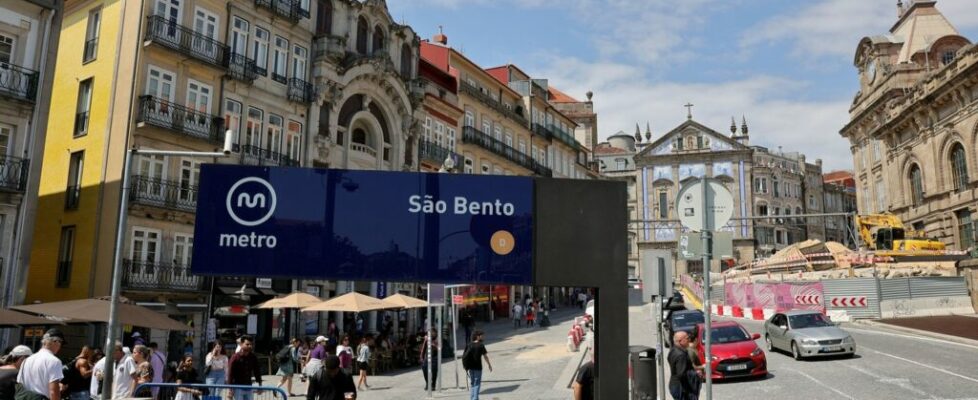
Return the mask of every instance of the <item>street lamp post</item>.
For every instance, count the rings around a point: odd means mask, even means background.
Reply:
[[[142,150],[135,147],[127,151],[125,157],[116,233],[116,240],[114,252],[109,317],[105,348],[106,352],[103,386],[108,398],[112,398],[114,371],[114,358],[110,352],[114,349],[117,331],[119,330],[118,309],[121,288],[122,268],[122,252],[128,206],[130,173],[133,158],[138,155],[153,155],[191,157],[229,157],[232,150],[233,132],[229,129],[225,134],[223,150],[219,152],[176,151],[160,150]]]
[[[433,366],[432,354],[434,347],[431,335],[433,311],[436,307],[432,307],[430,302],[427,309],[427,332],[426,334],[428,338],[426,355],[427,361],[427,377],[429,378],[426,386],[427,398],[432,398],[432,391],[435,390],[436,384],[432,372],[433,368],[440,370],[440,350],[437,361],[439,366]],[[451,173],[455,165],[453,157],[449,153],[441,166],[437,173]],[[428,297],[431,298],[431,285],[428,283]],[[439,331],[441,331],[441,320],[439,317]],[[439,337],[437,340],[441,340]]]

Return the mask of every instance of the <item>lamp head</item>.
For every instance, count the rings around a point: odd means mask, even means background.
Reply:
[[[452,170],[455,166],[455,162],[453,157],[449,154],[444,161],[443,164],[444,169],[448,170]]]
[[[230,155],[232,152],[233,134],[232,130],[228,129],[225,133],[223,152],[226,155]]]

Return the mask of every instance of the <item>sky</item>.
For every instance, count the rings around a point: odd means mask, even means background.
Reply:
[[[837,133],[848,121],[848,109],[858,88],[857,70],[853,65],[854,51],[861,37],[887,33],[896,20],[896,0],[398,0],[387,0],[391,15],[396,21],[410,25],[422,38],[431,38],[442,26],[451,46],[485,68],[511,63],[582,101],[590,89],[598,116],[600,140],[621,131],[632,134],[638,122],[644,135],[646,123],[652,124],[653,141],[685,121],[684,103],[691,102],[693,119],[722,133],[729,133],[730,118],[747,119],[752,144],[805,153],[808,160],[823,159],[823,170],[853,169],[848,141]],[[978,40],[978,3],[974,0],[939,0],[937,6],[966,39]]]

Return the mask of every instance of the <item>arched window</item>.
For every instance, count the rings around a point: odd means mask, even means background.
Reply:
[[[366,132],[360,128],[356,128],[352,133],[351,139],[352,143],[356,143],[366,145],[367,141]]]
[[[404,44],[401,46],[400,63],[400,69],[402,78],[406,79],[410,79],[411,77],[413,62],[413,58],[411,48],[408,44]]]
[[[954,60],[956,56],[956,52],[953,50],[945,50],[942,54],[941,58],[942,64],[943,65],[947,65],[954,61]]]
[[[380,26],[381,25],[377,25],[374,30],[371,54],[375,55],[379,55],[384,50],[385,46],[385,37],[384,32]]]
[[[909,174],[912,199],[912,204],[915,206],[920,206],[923,202],[923,194],[922,173],[917,164],[913,164],[910,170],[910,176]]]
[[[772,185],[773,189],[773,196],[776,198],[780,197],[780,185],[777,177],[775,177],[774,176]]]
[[[361,54],[366,55],[367,53],[367,48],[368,25],[366,20],[362,16],[358,18],[357,26],[356,51]]]
[[[952,148],[949,160],[951,164],[952,180],[955,190],[961,190],[965,189],[969,181],[967,169],[966,157],[964,148],[960,143],[956,143]]]

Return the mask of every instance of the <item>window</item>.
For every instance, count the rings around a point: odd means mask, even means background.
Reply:
[[[73,259],[73,255],[75,232],[75,226],[62,227],[60,239],[56,280],[56,287],[62,288],[66,288],[70,286],[71,274]]]
[[[627,167],[627,160],[622,158],[615,159],[616,163],[616,169],[620,171],[621,170],[625,170]]]
[[[954,185],[954,189],[958,191],[966,189],[969,181],[967,167],[965,151],[963,147],[959,142],[952,147],[950,154],[950,158],[952,175],[952,182]]]
[[[90,111],[93,87],[93,77],[80,82],[77,99],[75,123],[74,128],[74,135],[75,137],[87,134],[90,120]]]
[[[776,237],[776,244],[781,245],[783,245],[787,243],[786,231],[782,230],[777,230],[775,231]]]
[[[817,210],[818,208],[816,198],[814,195],[809,195],[808,200],[809,200],[808,204],[810,209]]]
[[[83,49],[83,64],[94,60],[97,56],[98,40],[101,18],[101,6],[89,11],[87,25],[84,48]]]
[[[915,164],[911,167],[910,174],[911,198],[913,206],[919,206],[923,204],[923,196],[924,196],[922,180],[922,173],[919,167]]]
[[[878,140],[873,140],[872,142],[873,162],[879,162],[881,157],[880,141]]]
[[[319,109],[320,116],[319,117],[319,126],[318,130],[317,135],[324,137],[328,140],[330,137],[329,121],[330,115],[330,107],[331,107],[328,103],[324,103]]]
[[[0,157],[5,157],[10,156],[11,147],[10,147],[14,133],[17,129],[12,125],[4,124],[0,123]]]
[[[230,99],[225,99],[225,129],[232,131],[232,143],[240,146],[240,131],[242,114],[242,107],[241,103]]]
[[[173,261],[174,267],[184,267],[179,271],[174,271],[175,274],[185,274],[189,275],[189,271],[184,270],[192,265],[193,240],[193,235],[177,234],[174,236],[173,257]]]
[[[320,0],[317,2],[316,35],[326,35],[331,34],[332,22],[332,0]]]
[[[773,180],[772,178],[773,197],[778,198],[780,193],[780,187],[779,182],[777,178],[774,178]]]
[[[368,34],[368,26],[366,21],[364,17],[360,16],[357,21],[356,36],[356,51],[360,54],[365,55],[367,54]]]
[[[293,48],[293,61],[292,65],[293,77],[298,79],[305,80],[307,79],[307,70],[308,50],[301,46],[295,45]]]
[[[526,143],[525,139],[521,138],[520,138],[518,142],[518,149],[521,154],[527,154],[527,150]]]
[[[173,102],[175,92],[174,88],[175,82],[175,74],[169,71],[150,65],[147,73],[146,94],[155,98],[169,102]],[[158,111],[162,114],[169,114],[168,110],[162,108]]]
[[[268,125],[262,144],[263,148],[274,154],[280,152],[282,134],[284,126],[284,121],[282,117],[274,114],[270,114]]]
[[[66,188],[65,210],[74,210],[78,208],[79,204],[84,162],[84,151],[79,151],[71,154],[69,161],[68,178]]]
[[[249,22],[239,17],[234,16],[232,24],[232,28],[230,44],[230,50],[233,55],[237,55],[245,58],[249,33]]]
[[[268,52],[269,48],[270,34],[268,30],[255,26],[255,37],[253,45],[252,54],[255,59],[256,67],[256,72],[260,75],[264,76],[267,74],[268,62]]]
[[[300,156],[302,131],[302,124],[296,121],[290,120],[289,122],[285,140],[285,150],[284,148],[285,155],[288,159],[294,162],[298,162],[300,160]]]
[[[483,133],[487,135],[491,135],[492,133],[492,123],[489,119],[484,116],[483,115],[482,122]]]
[[[210,100],[212,96],[212,87],[191,79],[188,82],[186,107],[199,113],[205,118],[210,114]]]
[[[444,131],[445,125],[439,121],[434,121],[434,140],[437,145],[442,146],[444,145]]]
[[[449,150],[454,151],[455,151],[456,131],[457,130],[453,127],[447,127],[447,146]]]
[[[136,193],[140,196],[151,199],[159,200],[164,198],[164,193],[163,182],[166,177],[166,173],[165,169],[166,161],[165,157],[160,155],[143,155],[138,158],[136,168],[139,182],[136,186]]]
[[[464,159],[464,173],[470,174],[474,173],[474,164],[473,160],[470,156],[466,155]]]
[[[263,111],[256,108],[250,107],[249,110],[246,125],[245,136],[242,145],[244,146],[248,146],[249,151],[256,152],[260,147],[260,141],[263,123]]]
[[[272,79],[281,83],[286,83],[288,51],[289,44],[288,40],[280,36],[276,36],[275,39],[274,58],[273,62]]]
[[[154,275],[156,266],[159,263],[160,231],[138,227],[134,227],[132,236],[131,247],[131,260],[133,268],[132,273],[138,275]]]
[[[430,117],[426,117],[425,119],[423,137],[426,141],[431,142],[432,140],[433,122],[431,118]]]
[[[495,123],[494,128],[494,135],[496,139],[497,140],[501,142],[503,141],[503,130],[501,125]]]
[[[481,170],[482,174],[489,174],[491,171],[491,165],[488,161],[484,160],[483,160],[481,164]]]
[[[505,135],[505,142],[506,146],[511,147],[509,148],[513,147],[513,136],[511,131],[507,129],[507,133]]]
[[[180,201],[195,204],[197,200],[197,185],[199,181],[200,171],[200,162],[192,160],[181,160],[181,166],[179,186],[180,187],[179,196]]]
[[[768,184],[767,178],[755,178],[754,183],[754,191],[757,193],[765,193],[769,192],[767,188]]]
[[[668,219],[668,196],[667,192],[663,190],[658,192],[658,213],[660,219]]]
[[[947,50],[949,51],[945,51],[942,53],[941,60],[943,65],[947,65],[954,61],[954,60],[956,56],[956,52],[952,50]]]
[[[957,247],[961,249],[967,249],[973,247],[975,243],[975,234],[974,227],[970,210],[964,209],[965,210],[960,210],[955,213],[958,221],[959,244]]]
[[[11,36],[0,34],[0,63],[11,63],[13,59],[15,39]]]
[[[407,44],[402,44],[400,54],[400,71],[403,79],[410,79],[412,74],[413,68],[413,59],[412,48]]]
[[[372,55],[381,55],[385,48],[385,35],[383,29],[378,24],[374,30],[373,34],[371,52]]]
[[[201,8],[197,7],[194,12],[194,18],[193,27],[194,31],[200,35],[199,37],[195,36],[192,40],[191,46],[196,51],[203,52],[210,60],[215,61],[219,60],[218,49],[215,44],[218,38],[217,33],[219,22],[219,17],[215,14]]]
[[[474,113],[470,110],[466,110],[465,113],[465,126],[471,127],[475,127],[476,126]]]
[[[887,210],[886,195],[884,186],[882,178],[877,178],[874,183],[874,187],[876,195],[876,212],[882,212]]]
[[[759,216],[765,216],[769,215],[768,205],[764,204],[760,204],[758,205],[757,214]]]

